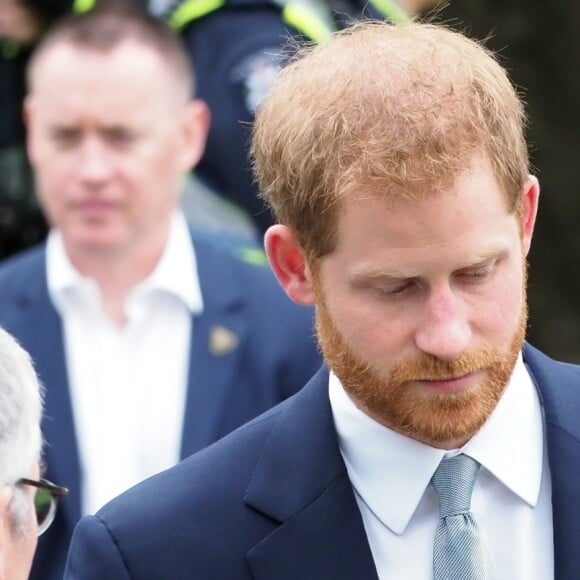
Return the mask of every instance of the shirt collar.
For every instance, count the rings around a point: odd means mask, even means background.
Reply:
[[[193,314],[200,314],[203,309],[203,302],[197,269],[196,256],[187,223],[182,213],[178,211],[172,216],[168,239],[161,257],[151,274],[133,289],[127,300],[131,300],[155,290],[167,292],[181,299]],[[71,292],[98,292],[94,281],[81,275],[74,267],[66,253],[60,232],[52,230],[49,235],[47,243],[47,281],[50,294],[59,311],[65,305]]]
[[[543,426],[543,413],[538,394],[531,376],[520,354],[507,388],[496,408],[480,431],[464,446],[463,451],[475,459],[515,494],[532,507],[537,504],[540,491],[544,447]]]
[[[448,452],[434,448],[395,432],[372,419],[357,407],[346,393],[337,377],[332,372],[329,381],[329,396],[340,447],[352,485],[369,509],[390,529],[398,535],[404,532],[422,497],[437,466]],[[533,506],[538,502],[541,481],[543,444],[541,408],[536,390],[520,355],[506,389],[496,408],[480,431],[460,451],[471,456],[525,502]]]
[[[90,295],[96,297],[99,289],[94,281],[81,275],[74,267],[69,259],[64,247],[61,233],[57,230],[51,230],[48,236],[46,250],[47,283],[49,294],[55,306],[61,315],[65,312],[70,299],[76,294]]]

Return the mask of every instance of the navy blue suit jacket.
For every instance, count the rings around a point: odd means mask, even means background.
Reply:
[[[231,580],[374,580],[378,578],[355,497],[338,446],[328,398],[328,373],[323,368],[299,393],[212,446],[167,471],[143,483],[114,500],[93,517],[82,519],[73,537],[65,580],[158,580],[162,579]],[[580,367],[556,362],[527,345],[523,356],[536,381],[544,408],[552,491],[556,580],[577,579],[580,568],[580,488],[577,475],[580,465]]]
[[[195,318],[190,353],[190,368],[181,453],[182,458],[206,446],[296,392],[320,366],[321,361],[314,339],[312,310],[295,305],[285,296],[268,268],[248,264],[200,240],[195,241],[199,277],[204,306],[203,314]],[[46,281],[45,250],[42,245],[0,265],[0,325],[10,331],[31,354],[37,371],[46,389],[43,428],[45,440],[46,477],[70,488],[70,494],[60,502],[55,523],[40,539],[31,578],[39,580],[61,580],[72,531],[81,514],[79,450],[76,443],[60,319],[49,298]],[[227,328],[239,339],[237,348],[225,354],[212,354],[209,344],[212,331],[219,327]]]

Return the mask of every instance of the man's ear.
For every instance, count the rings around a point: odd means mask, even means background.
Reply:
[[[522,237],[522,242],[525,256],[529,252],[537,214],[540,189],[538,179],[534,176],[530,175],[524,184],[520,204],[521,227]]]
[[[22,110],[22,117],[27,130],[26,133],[26,147],[29,160],[34,163],[36,155],[34,144],[35,142],[33,131],[35,131],[34,124],[32,123],[32,119],[35,113],[34,108],[34,103],[33,98],[29,95],[27,95],[24,100]]]
[[[202,157],[206,146],[207,138],[211,122],[211,116],[210,111],[206,103],[198,98],[188,103],[184,112],[182,129],[183,133],[183,142],[181,163],[183,172],[187,172],[194,168]]]
[[[305,259],[304,253],[291,229],[283,225],[273,225],[267,231],[264,238],[266,252],[270,265],[284,291],[294,302],[304,305],[310,305],[315,303],[315,296],[313,288],[312,274]]]

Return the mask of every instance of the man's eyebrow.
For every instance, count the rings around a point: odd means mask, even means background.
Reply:
[[[63,121],[55,121],[48,124],[48,129],[51,133],[68,132],[80,132],[80,128],[71,122]]]
[[[390,280],[397,280],[413,278],[419,275],[409,271],[405,272],[397,270],[384,269],[380,268],[373,268],[369,269],[364,268],[354,271],[351,278],[356,281],[368,281],[379,280],[383,281]]]
[[[497,245],[492,247],[473,257],[466,266],[462,266],[465,268],[475,265],[482,264],[491,260],[497,259],[506,254],[508,249],[503,245]]]
[[[396,269],[382,268],[366,268],[362,268],[354,271],[351,277],[353,281],[363,281],[367,282],[411,279],[421,277],[420,273],[410,270],[405,271]],[[457,267],[456,270],[468,268],[483,264],[491,260],[499,258],[507,252],[507,248],[502,243],[491,247],[481,252],[466,260],[464,264]]]

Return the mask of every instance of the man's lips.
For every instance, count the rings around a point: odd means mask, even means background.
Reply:
[[[478,374],[478,370],[461,376],[439,379],[417,379],[415,382],[425,387],[426,389],[442,393],[449,393],[460,392],[468,389],[473,385]]]
[[[73,205],[77,207],[111,207],[117,204],[112,200],[93,198],[83,199],[74,201]]]
[[[90,214],[100,214],[109,212],[117,208],[118,204],[111,200],[95,199],[87,199],[73,202],[72,207],[77,211]]]

